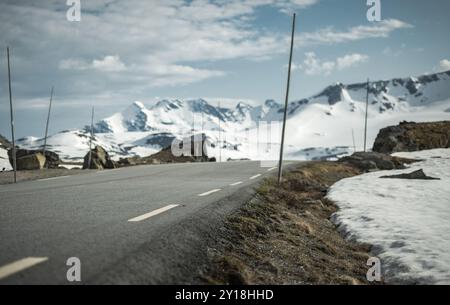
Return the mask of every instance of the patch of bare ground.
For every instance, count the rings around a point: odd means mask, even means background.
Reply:
[[[226,220],[217,243],[208,250],[208,265],[200,274],[205,283],[214,284],[366,284],[367,262],[369,255],[370,246],[356,243],[344,239],[338,232],[335,225],[328,219],[337,211],[337,206],[325,198],[328,187],[341,179],[361,174],[360,170],[350,165],[332,162],[314,162],[301,166],[286,174],[282,186],[278,187],[275,178],[267,178],[258,189],[256,197]]]
[[[27,181],[57,177],[63,176],[83,174],[88,173],[82,170],[76,169],[71,170],[62,168],[56,169],[31,170],[17,171],[17,182]],[[14,171],[9,171],[7,172],[0,172],[0,185],[5,184],[9,184],[13,183]]]

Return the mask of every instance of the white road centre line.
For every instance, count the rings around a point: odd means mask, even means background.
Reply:
[[[43,262],[47,261],[49,259],[46,257],[29,257],[14,262],[1,267],[0,268],[0,280],[1,280],[14,274],[34,266]]]
[[[252,177],[250,177],[250,180],[253,180],[261,176],[261,174],[258,174]]]
[[[65,176],[61,176],[49,178],[42,179],[36,180],[39,181],[48,181],[60,179],[70,177],[67,175]]]
[[[215,189],[210,191],[197,195],[200,197],[208,196],[208,195],[221,191],[221,189]]]
[[[242,181],[238,181],[240,182],[237,182],[229,185],[232,186],[236,186],[244,183]]]
[[[269,172],[274,170],[278,168],[276,167],[274,167],[267,170]]]
[[[159,209],[153,211],[142,215],[128,220],[128,222],[139,222],[167,211],[179,206],[178,204],[172,204]]]

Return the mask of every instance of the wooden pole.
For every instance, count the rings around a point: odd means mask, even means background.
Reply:
[[[10,103],[10,114],[11,126],[12,142],[13,146],[12,150],[13,158],[14,180],[14,183],[17,183],[17,164],[16,147],[15,142],[14,121],[14,113],[13,108],[12,93],[11,82],[10,61],[10,54],[9,47],[7,47],[7,56],[8,76],[9,97]]]
[[[287,88],[286,93],[284,113],[283,120],[282,136],[281,140],[280,153],[278,173],[278,182],[279,186],[281,184],[282,176],[283,156],[284,150],[285,132],[286,128],[287,112],[289,97],[291,71],[293,52],[294,42],[295,28],[296,18],[296,14],[294,13],[293,15],[291,40],[290,53],[288,71]]]
[[[219,163],[222,162],[222,153],[221,136],[221,106],[220,102],[218,102],[219,114]]]
[[[44,141],[43,152],[44,158],[45,156],[46,149],[47,143],[48,132],[50,116],[51,112],[52,102],[54,90],[54,86],[53,88],[52,86],[51,91],[49,106],[47,119],[45,133]]]
[[[368,78],[367,82],[367,86],[366,103],[365,121],[364,138],[364,152],[368,151],[367,150],[367,135],[368,119],[368,115],[369,97],[369,86],[370,82]]]
[[[92,107],[91,125],[90,135],[89,148],[88,168],[89,169],[91,168],[92,152],[92,148],[93,132],[94,134],[93,130],[94,112],[94,107]]]

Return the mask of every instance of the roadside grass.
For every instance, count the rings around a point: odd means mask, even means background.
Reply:
[[[337,206],[325,198],[328,187],[341,179],[360,174],[359,170],[351,166],[333,162],[312,162],[297,168],[286,174],[280,188],[273,177],[265,179],[258,188],[256,197],[227,219],[216,244],[208,250],[209,264],[202,272],[201,276],[205,283],[212,284],[367,284],[366,277],[370,246],[356,243],[344,239],[338,232],[335,225],[328,219],[337,211]]]

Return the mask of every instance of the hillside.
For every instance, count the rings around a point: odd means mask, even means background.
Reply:
[[[224,160],[229,158],[276,159],[279,149],[279,133],[274,125],[269,136],[262,125],[258,128],[257,122],[274,122],[280,126],[284,107],[275,101],[269,100],[258,107],[239,102],[234,108],[218,107],[204,99],[188,100],[175,99],[171,100],[165,99],[148,108],[141,102],[135,102],[123,111],[115,114],[96,123],[94,144],[103,146],[117,161],[120,157],[147,156],[153,154],[170,144],[173,139],[187,137],[195,133],[204,132],[214,147],[208,147],[209,156]],[[337,83],[326,88],[318,94],[310,98],[291,102],[288,109],[287,142],[286,153],[289,158],[310,160],[336,157],[353,151],[352,128],[355,135],[355,144],[358,150],[363,147],[363,137],[366,91],[366,83],[344,85]],[[404,121],[428,122],[450,119],[450,71],[429,75],[395,79],[370,83],[369,112],[368,147],[371,147],[380,129]],[[89,128],[61,132],[49,137],[48,142],[51,150],[57,152],[66,160],[79,160],[87,152]],[[42,139],[29,137],[18,140],[19,145],[28,148],[36,148],[42,145]]]

